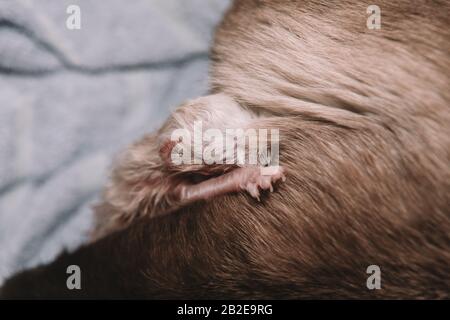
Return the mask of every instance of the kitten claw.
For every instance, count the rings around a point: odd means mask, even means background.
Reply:
[[[268,190],[273,193],[274,189],[273,184],[280,180],[284,182],[286,178],[284,174],[284,168],[278,166],[276,167],[266,167],[260,168],[256,171],[254,171],[245,178],[248,180],[247,183],[243,184],[243,189],[249,193],[252,197],[260,201],[260,194],[259,190]],[[254,168],[248,168],[248,170],[254,170]]]

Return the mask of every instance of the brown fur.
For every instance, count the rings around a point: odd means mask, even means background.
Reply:
[[[95,237],[104,238],[68,256],[63,256],[51,266],[18,276],[6,284],[6,295],[14,296],[38,282],[38,275],[54,285],[45,285],[46,291],[36,290],[36,295],[55,296],[59,294],[97,296],[108,295],[127,297],[168,298],[450,298],[450,292],[450,64],[450,4],[445,1],[377,1],[382,11],[382,30],[366,29],[366,4],[359,1],[268,1],[245,0],[236,2],[217,31],[212,53],[211,90],[223,98],[218,104],[213,96],[193,101],[181,107],[159,132],[144,138],[128,150],[119,162],[98,212],[101,217]],[[285,167],[288,180],[259,203],[244,193],[222,195],[213,201],[199,202],[169,215],[156,216],[171,207],[170,190],[179,180],[196,175],[212,175],[227,169],[189,166],[168,170],[159,156],[159,151],[169,132],[180,126],[187,127],[197,118],[205,119],[212,126],[226,127],[229,122],[244,119],[243,125],[280,129],[280,163]],[[77,293],[62,289],[66,282],[52,282],[52,268],[61,268],[69,261],[80,265],[85,275],[101,267],[102,277],[85,280],[85,289]],[[382,272],[382,289],[371,291],[366,288],[366,267],[373,264],[380,265]],[[231,120],[222,113],[236,115]]]

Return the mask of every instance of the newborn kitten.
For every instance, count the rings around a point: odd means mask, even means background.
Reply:
[[[170,117],[158,132],[147,136],[129,148],[122,156],[113,172],[111,182],[107,187],[103,196],[104,202],[95,208],[98,220],[93,235],[93,240],[112,232],[125,227],[136,218],[144,216],[149,217],[167,214],[197,201],[206,200],[232,192],[247,191],[254,199],[260,200],[260,190],[273,190],[273,184],[280,180],[285,180],[284,169],[278,166],[247,165],[237,166],[236,151],[232,153],[231,164],[222,159],[222,164],[173,164],[171,157],[172,149],[184,143],[192,144],[192,141],[172,141],[171,134],[177,129],[186,129],[194,136],[194,121],[200,121],[210,128],[219,129],[225,134],[225,129],[236,128],[256,128],[264,126],[270,119],[259,116],[255,113],[242,108],[231,98],[222,94],[215,94],[190,101],[179,107]]]

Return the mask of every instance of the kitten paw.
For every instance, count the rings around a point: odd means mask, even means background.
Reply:
[[[246,168],[242,168],[247,174],[241,177],[240,188],[246,191],[253,197],[260,201],[260,190],[270,190],[270,192],[273,192],[273,184],[280,180],[284,182],[286,180],[284,167],[279,166],[270,166],[268,167]]]

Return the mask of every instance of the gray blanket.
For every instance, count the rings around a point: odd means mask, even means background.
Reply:
[[[49,261],[64,249],[72,250],[85,241],[93,220],[91,207],[98,199],[99,192],[106,181],[113,157],[128,144],[145,133],[154,130],[167,116],[170,110],[185,99],[202,95],[207,89],[207,56],[213,30],[229,3],[227,0],[0,0],[0,282],[16,271]],[[73,3],[81,8],[81,30],[70,30],[66,27],[67,7]]]

